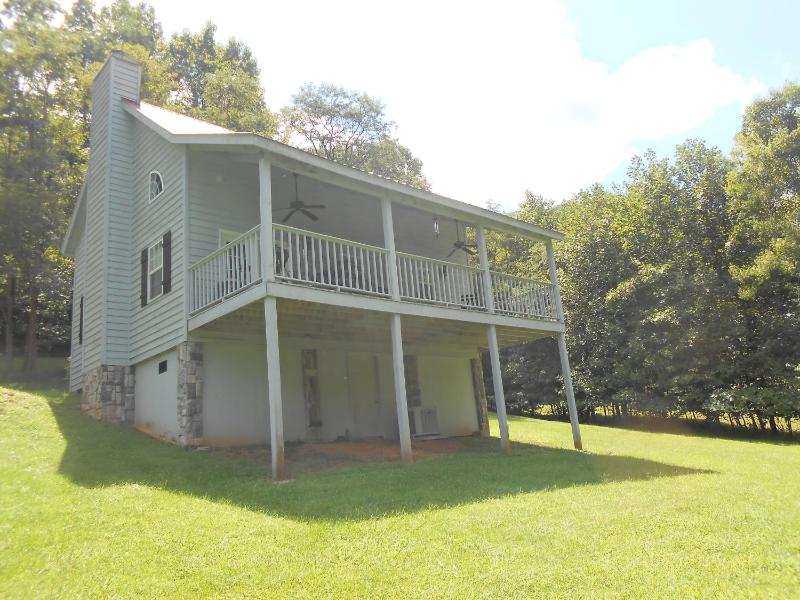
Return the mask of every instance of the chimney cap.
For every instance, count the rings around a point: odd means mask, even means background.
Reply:
[[[141,64],[129,56],[125,51],[118,49],[113,49],[110,54],[109,58],[106,62],[111,59],[112,56],[121,59],[125,60],[129,62],[138,66]]]

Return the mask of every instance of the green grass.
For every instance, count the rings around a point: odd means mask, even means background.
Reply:
[[[514,448],[509,457],[490,446],[404,466],[394,463],[363,464],[332,471],[302,474],[285,484],[270,483],[265,466],[250,461],[171,447],[126,428],[95,422],[79,414],[77,399],[58,391],[0,388],[0,597],[289,597],[664,597],[798,597],[800,593],[800,445],[780,441],[728,439],[583,426],[586,453],[571,451],[568,424],[515,417],[510,425]]]

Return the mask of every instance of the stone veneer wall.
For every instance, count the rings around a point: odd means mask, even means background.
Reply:
[[[81,410],[99,420],[122,423],[133,423],[134,419],[135,387],[135,370],[133,366],[101,365],[85,375],[82,393]]]
[[[179,344],[178,349],[177,371],[178,385],[177,394],[178,444],[185,446],[200,443],[203,435],[202,403],[203,393],[203,345],[199,342],[188,341]]]

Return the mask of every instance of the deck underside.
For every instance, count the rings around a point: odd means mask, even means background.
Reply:
[[[279,335],[283,337],[331,341],[351,341],[389,346],[389,314],[381,312],[326,304],[280,298],[277,302]],[[474,350],[487,347],[486,324],[407,315],[402,318],[402,329],[404,345],[421,347],[449,347]],[[253,337],[263,337],[265,329],[263,303],[255,301],[209,322],[196,330],[196,334],[235,339]],[[553,335],[552,332],[505,326],[497,326],[498,343],[502,348]]]

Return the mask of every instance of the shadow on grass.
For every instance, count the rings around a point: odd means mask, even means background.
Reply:
[[[81,486],[98,487],[135,483],[191,496],[242,506],[252,510],[299,520],[312,521],[360,520],[400,513],[455,506],[513,494],[626,480],[644,480],[709,472],[629,457],[599,456],[565,450],[516,443],[510,456],[503,455],[497,449],[496,440],[489,440],[491,447],[480,440],[464,452],[419,462],[407,467],[395,462],[362,465],[300,476],[286,483],[274,485],[268,480],[268,467],[246,459],[229,458],[215,453],[203,453],[180,448],[154,440],[132,429],[94,421],[80,413],[77,398],[70,396],[63,400],[51,400],[50,407],[67,444],[60,463],[60,473]]]
[[[725,423],[712,423],[702,419],[649,417],[641,416],[613,417],[597,415],[589,419],[582,419],[580,424],[650,433],[661,433],[684,436],[710,438],[781,445],[800,444],[800,435],[796,432],[791,434],[786,432],[774,433],[768,430],[760,430],[737,428]],[[568,423],[568,420],[557,416],[536,414],[529,416],[516,416],[509,415],[509,421],[516,420],[538,419],[557,422]]]

